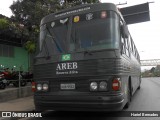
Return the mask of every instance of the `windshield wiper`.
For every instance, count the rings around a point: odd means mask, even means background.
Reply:
[[[61,47],[59,45],[55,39],[55,37],[53,37],[50,31],[46,25],[46,28],[51,37],[55,44],[59,52],[62,53],[63,51]]]

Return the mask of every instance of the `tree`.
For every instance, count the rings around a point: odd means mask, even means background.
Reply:
[[[5,44],[16,45],[20,46],[19,42],[20,43],[21,43],[21,39],[25,40],[26,36],[25,34],[22,36],[22,29],[23,25],[21,24],[16,24],[16,23],[12,21],[13,20],[9,18],[0,14],[0,39],[2,39]],[[27,32],[23,32],[25,33]]]
[[[151,73],[154,73],[155,71],[155,67],[152,67],[150,70]]]
[[[25,43],[25,47],[29,53],[34,53],[36,49],[36,45],[34,41],[30,40],[29,40]]]
[[[0,30],[5,29],[9,27],[9,21],[8,20],[4,18],[0,18]]]

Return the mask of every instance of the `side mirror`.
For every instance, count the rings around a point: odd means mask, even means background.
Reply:
[[[120,27],[121,30],[120,30],[123,38],[128,38],[129,34],[128,27],[125,25],[121,25],[121,29]]]

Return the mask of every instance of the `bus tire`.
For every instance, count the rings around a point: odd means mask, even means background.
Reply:
[[[132,96],[131,95],[131,85],[130,80],[128,84],[127,95],[127,100],[128,100],[124,108],[126,109],[129,108],[131,101]]]
[[[140,84],[141,86],[141,79],[140,77],[139,84],[139,85],[137,89],[139,90],[141,88]]]
[[[138,88],[138,90],[142,87],[139,85]]]

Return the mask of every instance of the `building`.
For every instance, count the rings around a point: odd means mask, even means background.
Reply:
[[[16,70],[20,70],[20,69],[24,71],[28,71],[28,52],[22,47],[12,46],[10,45],[0,44],[0,66],[1,70],[5,68],[10,68],[10,69],[14,68]]]
[[[15,70],[19,70],[28,71],[29,65],[29,59],[27,49],[26,51],[22,45],[22,41],[23,39],[20,35],[16,34],[15,30],[14,30],[10,28],[5,28],[7,29],[0,29],[0,69],[3,70],[5,68],[10,68],[10,69],[14,68]],[[0,18],[4,18],[8,20],[10,20],[10,19],[2,15],[0,15]]]

